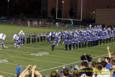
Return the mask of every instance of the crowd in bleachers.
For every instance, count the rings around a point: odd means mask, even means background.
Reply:
[[[81,57],[85,56],[84,61],[83,58],[79,66],[77,65],[68,66],[64,66],[63,68],[58,69],[58,71],[56,70],[57,71],[52,71],[50,75],[50,77],[115,77],[115,53],[112,54],[114,55],[110,58],[111,57],[105,57],[100,59],[102,60],[92,61],[94,60],[89,61],[91,60],[88,61],[89,58],[85,55],[84,55]]]

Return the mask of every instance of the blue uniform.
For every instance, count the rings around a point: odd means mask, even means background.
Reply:
[[[68,50],[68,39],[64,39],[65,50]]]
[[[69,49],[70,51],[72,46],[73,48],[74,50],[74,46],[76,43],[76,47],[86,47],[87,45],[90,46],[95,46],[102,43],[106,43],[104,42],[108,39],[115,38],[115,29],[113,29],[113,32],[110,28],[109,30],[107,29],[102,29],[102,27],[96,26],[97,27],[93,27],[90,29],[85,29],[74,32],[75,31],[69,31],[61,32],[59,36],[57,37],[61,37],[61,41],[64,42],[65,48],[67,51]],[[55,36],[55,32],[53,32],[49,34],[53,35],[51,36]],[[59,40],[59,38],[55,38],[55,41],[58,42],[56,40]]]

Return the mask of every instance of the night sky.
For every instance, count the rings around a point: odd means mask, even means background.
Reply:
[[[41,0],[10,0],[8,3],[8,0],[0,0],[0,16],[13,16],[11,17],[15,16],[13,17],[19,16],[23,16],[23,15],[28,17],[31,16],[36,17],[37,16],[41,16],[42,15],[41,6]]]

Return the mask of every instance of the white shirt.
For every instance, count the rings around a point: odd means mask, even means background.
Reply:
[[[19,38],[20,37],[16,34],[14,34],[13,37],[14,40],[18,40]]]
[[[0,39],[5,40],[6,36],[4,33],[0,33]]]

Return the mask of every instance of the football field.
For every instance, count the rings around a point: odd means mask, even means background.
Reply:
[[[54,51],[51,51],[50,45],[46,42],[48,41],[42,42],[38,42],[29,44],[25,44],[24,46],[20,48],[16,48],[14,47],[12,37],[14,33],[18,33],[21,29],[26,33],[39,33],[44,32],[57,31],[61,31],[60,29],[54,28],[38,28],[24,27],[17,25],[11,25],[1,24],[0,27],[0,33],[4,33],[9,37],[6,37],[6,42],[7,42],[6,46],[9,48],[2,49],[0,45],[0,74],[4,75],[4,77],[15,77],[15,68],[17,64],[20,64],[23,68],[24,69],[27,65],[31,64],[33,65],[37,65],[38,70],[44,75],[49,75],[49,74],[51,71],[64,66],[65,65],[79,64],[80,62],[80,56],[84,53],[86,53],[91,54],[94,59],[95,60],[100,57],[107,56],[107,50],[106,48],[109,44],[111,51],[115,51],[115,42],[113,42],[92,47],[82,48],[69,51],[65,51],[64,49],[64,45],[60,44],[57,46],[56,47]]]

